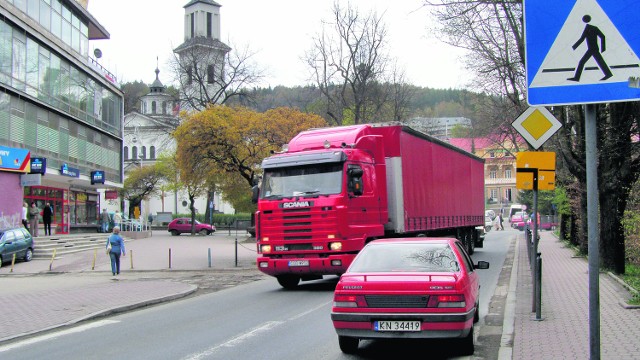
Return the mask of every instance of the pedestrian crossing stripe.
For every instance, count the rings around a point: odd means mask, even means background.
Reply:
[[[637,76],[640,72],[640,60],[596,0],[578,0],[574,5],[545,58],[529,86],[531,88],[537,88],[557,86],[573,86],[628,82],[630,77]],[[585,30],[585,15],[589,15],[590,19],[587,24],[597,27],[605,37],[597,40],[597,46],[612,75],[607,79],[603,70],[593,57],[588,59],[579,80],[571,80],[575,75],[578,64],[588,50],[587,40],[581,42],[575,50],[572,48],[578,41]],[[605,51],[602,51],[602,40],[605,44]]]

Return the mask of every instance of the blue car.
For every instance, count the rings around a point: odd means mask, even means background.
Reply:
[[[3,229],[0,230],[0,267],[6,263],[11,263],[12,259],[15,253],[16,260],[21,260],[28,261],[32,260],[34,247],[33,239],[28,230],[23,227]]]

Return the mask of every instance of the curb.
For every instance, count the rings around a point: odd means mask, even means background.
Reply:
[[[514,253],[509,284],[509,289],[507,293],[506,301],[500,346],[498,353],[498,360],[508,360],[512,359],[513,353],[514,331],[515,323],[515,312],[517,293],[518,272],[519,260],[519,249],[518,236],[516,236],[514,242]]]

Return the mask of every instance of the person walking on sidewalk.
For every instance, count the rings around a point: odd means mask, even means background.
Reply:
[[[51,204],[47,202],[43,210],[43,220],[44,226],[45,236],[51,236],[51,228],[52,214],[52,210],[50,205]]]
[[[122,216],[119,210],[115,210],[117,211],[114,214],[114,218],[113,216],[114,222],[114,226],[120,227],[122,222]]]
[[[123,238],[119,235],[120,231],[120,227],[114,226],[112,233],[107,239],[106,248],[111,261],[111,265],[112,275],[115,276],[120,274],[120,256],[126,256],[126,252]]]
[[[104,208],[101,214],[101,229],[103,233],[107,233],[108,232],[109,224],[109,215],[106,208]]]
[[[25,228],[26,229],[30,232],[28,220],[28,206],[26,202],[23,202],[22,215],[22,223]]]
[[[500,214],[498,214],[498,222],[499,230],[504,230],[503,221],[502,215]]]
[[[40,211],[37,206],[35,202],[31,202],[31,207],[29,208],[28,215],[30,227],[30,231],[33,237],[38,237],[38,227],[40,215]]]

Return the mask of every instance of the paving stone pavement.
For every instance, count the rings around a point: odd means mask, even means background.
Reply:
[[[518,267],[514,329],[513,350],[512,358],[520,360],[557,359],[590,359],[589,288],[588,260],[583,257],[575,257],[572,249],[568,248],[551,233],[542,231],[540,235],[539,248],[542,260],[542,282],[541,321],[537,320],[533,308],[532,281],[524,235],[520,234],[516,240],[518,244]],[[625,308],[627,300],[632,296],[615,278],[606,273],[600,273],[599,280],[600,323],[600,355],[602,359],[640,359],[640,308]]]

